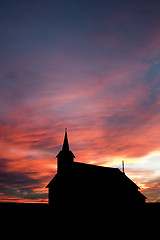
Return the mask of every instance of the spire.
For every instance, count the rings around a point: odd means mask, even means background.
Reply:
[[[65,128],[65,132],[64,141],[63,143],[62,150],[58,153],[56,157],[57,157],[57,172],[58,174],[62,174],[69,173],[72,167],[73,162],[75,157],[73,153],[69,150],[69,146],[67,132],[67,128]]]
[[[65,128],[65,135],[62,149],[64,151],[69,151],[69,146],[67,132],[67,128]]]

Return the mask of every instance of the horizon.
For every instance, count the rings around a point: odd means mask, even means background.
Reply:
[[[32,1],[6,0],[1,5],[0,13],[1,17],[0,27],[1,35],[0,43],[1,47],[0,66],[0,136],[0,201],[31,202],[48,202],[48,196],[46,186],[49,181],[56,173],[56,155],[61,150],[64,136],[64,130],[67,126],[70,148],[76,156],[75,161],[102,166],[121,168],[121,162],[125,162],[125,174],[140,187],[140,191],[146,196],[148,202],[160,202],[160,65],[160,33],[159,29],[160,19],[160,2],[156,0],[137,1],[97,0],[90,1],[62,0],[49,1],[37,0]]]

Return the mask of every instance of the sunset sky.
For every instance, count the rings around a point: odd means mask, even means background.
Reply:
[[[125,174],[130,178],[141,188],[141,192],[147,197],[147,201],[160,201],[160,0],[150,0],[31,0],[2,0],[0,6],[0,201],[33,202],[47,202],[47,191],[45,187],[52,178],[56,172],[56,155],[61,149],[64,136],[64,129],[68,127],[68,133],[70,148],[76,157],[75,161],[105,166],[121,168],[121,161],[125,161]]]

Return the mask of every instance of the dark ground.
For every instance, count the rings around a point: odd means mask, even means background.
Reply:
[[[15,236],[22,234],[21,236],[22,240],[24,237],[31,236],[41,237],[45,236],[62,236],[71,237],[75,239],[83,238],[84,240],[86,236],[90,236],[87,239],[98,236],[98,239],[103,239],[104,234],[111,234],[112,238],[104,238],[107,239],[117,239],[117,236],[125,236],[127,235],[126,239],[130,239],[138,235],[143,237],[143,239],[152,235],[152,239],[156,239],[154,235],[159,237],[158,233],[160,229],[160,203],[146,203],[144,210],[140,212],[129,213],[128,211],[124,212],[122,208],[121,210],[115,213],[112,209],[108,210],[104,213],[94,213],[94,211],[87,213],[81,212],[77,212],[75,208],[74,211],[60,212],[50,209],[48,204],[34,204],[12,203],[0,203],[1,230],[6,237],[11,234]]]

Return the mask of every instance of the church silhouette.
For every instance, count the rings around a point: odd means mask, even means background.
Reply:
[[[105,167],[82,163],[74,161],[75,156],[69,148],[68,138],[67,133],[67,129],[65,129],[65,133],[63,145],[62,150],[58,153],[57,158],[57,173],[45,188],[49,188],[49,205],[55,209],[59,212],[64,212],[68,211],[72,212],[76,211],[82,214],[84,211],[88,213],[93,212],[100,212],[117,211],[120,209],[124,211],[133,211],[142,209],[145,204],[146,197],[139,191],[139,187],[130,179],[126,175],[123,170],[122,172],[117,168]]]

